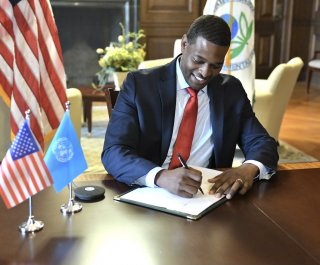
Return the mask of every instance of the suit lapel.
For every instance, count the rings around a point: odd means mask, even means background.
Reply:
[[[161,154],[161,163],[163,163],[166,157],[169,147],[172,135],[175,112],[176,102],[176,62],[177,58],[169,64],[165,66],[161,69],[159,86],[158,86],[161,102],[162,108],[161,112],[162,118],[162,133]]]
[[[211,120],[213,133],[214,155],[220,153],[223,147],[223,143],[224,117],[224,98],[225,96],[224,91],[221,85],[221,76],[219,75],[213,79],[208,85],[208,95],[210,100]],[[217,163],[217,158],[215,155],[215,160]]]

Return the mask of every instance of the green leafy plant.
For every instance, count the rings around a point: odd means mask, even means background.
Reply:
[[[118,42],[111,42],[109,46],[108,46],[103,49],[99,47],[96,51],[99,56],[98,62],[101,68],[101,70],[97,73],[96,73],[98,81],[98,85],[92,84],[96,88],[102,88],[108,81],[110,74],[114,72],[125,72],[132,71],[138,69],[139,64],[144,60],[145,56],[145,51],[146,43],[142,44],[141,42],[145,37],[144,30],[142,29],[138,30],[138,32],[130,32],[126,31],[122,23],[120,23],[122,34],[118,36]]]
[[[253,21],[249,24],[245,15],[242,11],[240,17],[240,36],[237,36],[236,40],[234,40],[230,43],[235,44],[236,47],[232,48],[231,54],[231,58],[235,58],[236,57],[242,52],[246,45],[248,45],[248,42],[253,32]]]

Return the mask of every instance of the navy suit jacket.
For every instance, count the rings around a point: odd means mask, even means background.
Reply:
[[[140,177],[146,175],[152,168],[162,165],[166,157],[172,136],[176,101],[176,58],[169,64],[156,68],[136,71],[129,73],[118,97],[110,119],[106,133],[104,146],[101,158],[106,170],[119,181],[130,184]],[[271,138],[255,116],[246,94],[239,80],[232,76],[220,74],[211,80],[207,87],[208,95],[210,99],[210,112],[213,129],[213,135],[214,151],[211,157],[210,168],[222,168],[231,167],[237,143],[245,155],[246,160],[252,159],[260,162],[271,169],[276,169],[278,158],[276,141]]]

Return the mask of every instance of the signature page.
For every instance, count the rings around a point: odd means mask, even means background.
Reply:
[[[203,177],[201,186],[204,192],[204,196],[200,191],[192,198],[183,198],[179,196],[173,194],[161,188],[152,188],[146,187],[138,188],[132,191],[121,196],[121,199],[138,202],[147,205],[159,207],[184,213],[192,215],[197,215],[199,214],[213,204],[217,202],[223,198],[217,198],[214,196],[208,194],[212,184],[207,181],[209,178],[213,178],[221,173],[221,171],[214,170],[200,167],[189,166],[193,168],[201,171]]]

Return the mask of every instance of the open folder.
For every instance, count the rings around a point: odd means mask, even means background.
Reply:
[[[193,166],[189,166],[202,172],[202,184],[201,186],[204,192],[204,196],[200,191],[192,198],[184,198],[173,194],[162,188],[158,188],[140,187],[126,193],[114,197],[114,200],[125,202],[161,211],[183,217],[194,220],[196,220],[212,209],[220,205],[227,200],[225,196],[218,198],[208,194],[212,184],[207,181],[209,178],[213,178],[221,173],[221,171]]]

